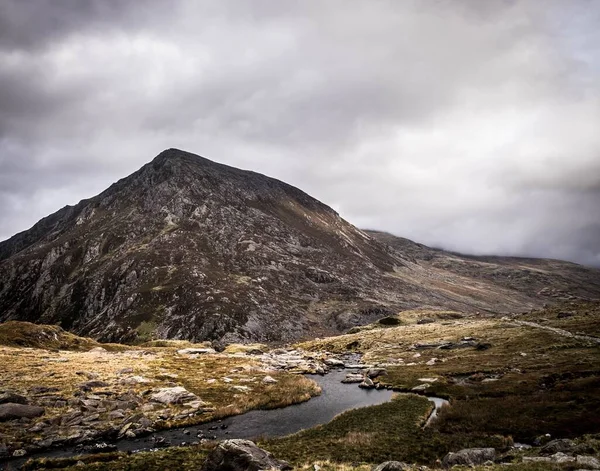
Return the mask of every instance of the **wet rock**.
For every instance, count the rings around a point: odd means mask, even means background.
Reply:
[[[366,373],[369,378],[375,378],[381,376],[387,375],[387,370],[384,368],[369,368]]]
[[[496,453],[494,448],[472,448],[470,449],[464,449],[454,453],[450,452],[443,458],[442,463],[444,467],[449,468],[455,465],[474,466],[481,465],[488,461],[495,461]]]
[[[19,404],[28,404],[28,402],[27,398],[21,395],[11,392],[5,392],[1,394],[0,395],[0,404],[10,403]]]
[[[12,455],[14,457],[22,457],[27,455],[27,451],[24,449],[18,449],[14,451]]]
[[[0,404],[0,422],[3,421],[19,419],[24,418],[33,418],[41,416],[45,413],[45,409],[42,407],[21,404],[11,403]]]
[[[338,367],[343,368],[346,366],[345,365],[344,361],[334,358],[328,358],[324,360],[324,362],[327,366],[334,367]]]
[[[367,389],[371,389],[375,388],[375,384],[374,383],[370,378],[366,377],[359,385],[360,388]]]
[[[186,390],[185,388],[179,386],[177,387],[160,389],[159,391],[151,395],[151,399],[154,401],[169,405],[170,404],[179,404],[187,401],[200,399],[196,395]]]
[[[374,467],[372,471],[406,471],[410,470],[410,466],[403,462],[393,461],[388,461],[378,465]]]
[[[576,464],[584,469],[595,470],[600,470],[600,460],[592,456],[587,456],[580,455],[576,456]]]
[[[346,377],[340,382],[345,383],[362,383],[364,378],[365,377],[361,374],[356,374],[350,373],[346,375]]]
[[[549,442],[541,448],[540,453],[547,455],[554,454],[559,452],[564,453],[572,452],[575,448],[575,444],[572,440],[568,439],[556,439]]]
[[[275,459],[270,453],[258,447],[252,442],[248,440],[236,439],[231,440],[225,440],[212,450],[203,465],[200,471],[249,471],[272,470],[290,470],[293,468],[286,462]]]

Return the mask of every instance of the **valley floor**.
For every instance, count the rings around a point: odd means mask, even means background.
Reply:
[[[344,335],[301,343],[288,350],[269,350],[264,346],[232,346],[219,354],[202,345],[158,341],[141,347],[101,345],[60,332],[46,332],[34,346],[18,346],[0,329],[0,372],[1,389],[24,397],[27,402],[45,408],[40,418],[0,421],[0,442],[8,453],[32,452],[37,448],[93,439],[110,441],[120,435],[130,437],[159,429],[202,422],[256,408],[279,407],[303,401],[319,393],[316,383],[297,373],[322,371],[346,353],[360,353],[362,362],[386,371],[373,379],[376,385],[402,392],[385,404],[345,412],[327,424],[286,437],[258,441],[258,445],[300,469],[352,469],[365,470],[390,459],[438,468],[446,453],[472,447],[494,447],[499,461],[484,469],[505,469],[505,461],[515,470],[561,469],[570,470],[585,468],[574,456],[597,456],[600,451],[600,305],[595,303],[572,303],[553,308],[504,317],[473,318],[455,312],[407,311]],[[23,469],[77,469],[108,470],[199,469],[214,441],[204,439],[191,446],[167,448],[139,454],[109,453],[51,461],[31,460]],[[572,439],[564,462],[523,460],[523,456],[538,457],[541,448],[514,449],[513,442],[532,444],[546,441],[550,438]],[[423,395],[443,397],[451,400],[429,427],[423,427],[433,406]],[[160,393],[177,388],[190,396],[173,403],[158,400]],[[16,342],[27,345],[31,332]],[[44,347],[43,338],[56,343]]]

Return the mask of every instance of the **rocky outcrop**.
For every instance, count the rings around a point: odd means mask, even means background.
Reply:
[[[203,471],[251,471],[274,470],[290,470],[293,468],[286,462],[275,459],[270,453],[258,447],[252,442],[248,440],[236,439],[231,440],[225,440],[212,450],[201,469]]]
[[[444,467],[449,468],[456,465],[473,466],[481,465],[489,461],[493,461],[496,456],[495,448],[471,448],[469,449],[464,449],[457,452],[450,452],[443,458],[442,463]]]
[[[13,403],[7,403],[3,404],[0,404],[0,421],[12,420],[26,418],[30,419],[33,418],[38,417],[44,414],[45,410],[43,407]]]

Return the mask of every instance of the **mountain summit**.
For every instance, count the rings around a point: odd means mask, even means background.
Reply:
[[[507,312],[527,310],[559,297],[600,295],[599,271],[564,262],[510,259],[480,260],[437,251],[390,235],[361,231],[341,218],[335,211],[295,187],[264,175],[223,165],[184,151],[169,148],[129,177],[120,180],[100,194],[47,216],[30,229],[0,243],[0,321],[12,319],[59,325],[66,329],[106,341],[131,341],[155,338],[281,341],[335,332],[382,317],[397,310],[422,307],[471,311]]]

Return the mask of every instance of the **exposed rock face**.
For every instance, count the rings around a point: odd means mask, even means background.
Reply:
[[[296,188],[266,176],[221,165],[185,152],[170,148],[130,176],[118,182],[99,195],[52,214],[29,229],[0,244],[0,321],[19,320],[59,325],[65,329],[105,341],[130,341],[150,336],[198,341],[216,339],[227,341],[286,341],[309,335],[334,334],[360,324],[370,323],[399,310],[420,307],[436,307],[473,311],[512,312],[539,306],[546,298],[537,291],[566,292],[573,286],[586,287],[575,294],[600,295],[600,272],[565,263],[508,261],[492,273],[487,263],[472,261],[467,273],[461,268],[465,258],[454,260],[453,255],[426,255],[434,250],[398,246],[397,240],[363,232],[342,219],[335,211]]]
[[[293,468],[289,464],[283,461],[277,460],[268,452],[258,447],[251,441],[239,439],[222,441],[209,455],[201,470],[204,471],[250,471],[273,470],[290,470]]]
[[[449,468],[455,465],[474,466],[481,465],[488,461],[492,461],[495,459],[496,453],[494,448],[472,448],[470,449],[464,449],[454,453],[453,452],[449,453],[443,458],[442,463],[444,467]]]

